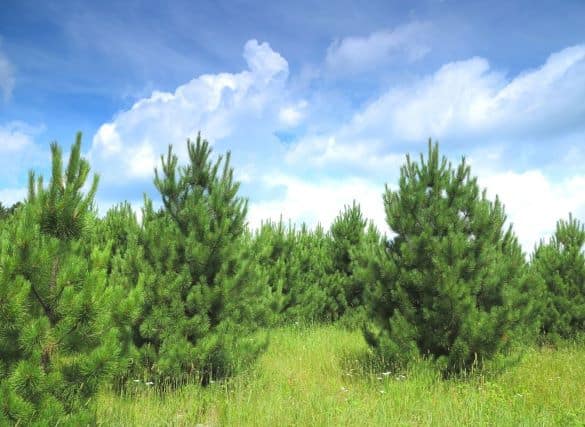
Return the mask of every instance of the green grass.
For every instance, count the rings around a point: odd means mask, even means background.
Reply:
[[[546,349],[529,351],[520,363],[499,375],[475,375],[465,380],[444,380],[427,364],[421,363],[401,374],[383,374],[374,359],[368,356],[367,346],[359,332],[349,332],[333,326],[307,328],[286,328],[273,331],[269,348],[254,367],[228,381],[215,383],[206,388],[193,385],[161,394],[145,385],[137,384],[134,390],[121,396],[109,391],[102,392],[98,399],[98,418],[100,425],[151,426],[193,426],[197,425],[226,426],[309,426],[470,425],[559,425],[564,426],[585,425],[585,347],[570,346],[558,350]]]

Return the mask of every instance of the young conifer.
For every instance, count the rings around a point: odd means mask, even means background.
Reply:
[[[348,308],[356,308],[363,305],[363,287],[361,282],[355,278],[354,270],[355,262],[354,264],[355,253],[362,244],[366,235],[367,220],[363,216],[360,206],[354,201],[351,206],[345,206],[343,211],[337,216],[331,226],[333,268],[339,273],[345,292],[345,298]]]
[[[195,142],[187,141],[189,163],[182,167],[178,167],[178,159],[170,146],[167,156],[162,157],[162,171],[155,170],[155,184],[162,197],[163,210],[155,212],[150,201],[146,204],[143,217],[145,259],[155,273],[155,279],[144,281],[144,300],[136,343],[141,350],[143,361],[157,380],[179,383],[189,375],[197,375],[204,384],[213,378],[228,374],[240,362],[255,358],[264,347],[264,342],[251,336],[266,316],[268,305],[268,290],[257,279],[257,265],[248,254],[243,240],[246,223],[247,201],[236,194],[240,184],[234,181],[229,154],[212,162],[210,144],[199,136]]]
[[[506,349],[517,336],[533,328],[525,325],[532,311],[529,302],[520,298],[535,286],[526,279],[526,267],[521,249],[511,229],[504,230],[505,216],[503,207],[497,198],[494,203],[487,199],[485,191],[480,193],[476,178],[470,176],[470,169],[464,159],[455,170],[445,158],[440,158],[438,147],[429,141],[428,157],[416,164],[407,155],[407,162],[401,169],[399,187],[395,192],[386,187],[384,201],[388,225],[396,235],[386,248],[378,251],[379,259],[370,263],[370,275],[377,287],[372,291],[372,312],[377,326],[365,334],[369,341],[391,361],[403,363],[417,356],[428,356],[436,360],[446,373],[466,370]]]
[[[82,190],[89,173],[89,163],[80,157],[81,137],[80,133],[72,148],[66,170],[62,169],[62,152],[56,143],[52,144],[52,176],[48,188],[30,172],[28,199],[0,232],[0,423],[29,425],[40,420],[48,426],[61,423],[81,425],[91,423],[93,415],[90,398],[97,390],[99,385],[117,371],[120,366],[117,330],[110,325],[110,308],[113,300],[112,293],[106,285],[105,265],[109,256],[109,250],[95,247],[86,257],[82,252],[81,243],[90,221],[90,210],[98,181],[96,175],[88,192],[84,195]]]
[[[536,274],[544,281],[546,288],[542,318],[541,332],[547,339],[568,338],[574,338],[577,334],[585,332],[585,255],[583,251],[585,243],[585,228],[580,221],[569,215],[568,220],[558,220],[556,230],[548,243],[540,242],[533,255],[531,265]]]

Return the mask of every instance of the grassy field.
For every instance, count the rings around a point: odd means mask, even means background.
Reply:
[[[349,332],[333,326],[308,328],[286,328],[273,331],[270,347],[254,368],[225,382],[217,382],[206,388],[193,385],[160,395],[147,385],[140,383],[135,384],[135,390],[121,396],[109,391],[101,392],[98,401],[98,418],[100,425],[149,426],[233,426],[305,426],[474,425],[559,425],[564,426],[585,425],[585,348],[568,346],[560,350],[545,349],[529,351],[520,363],[499,375],[476,375],[464,380],[441,380],[435,371],[423,363],[402,374],[382,372],[368,356],[368,348],[359,332]]]

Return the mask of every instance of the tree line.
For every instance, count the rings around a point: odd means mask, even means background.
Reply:
[[[505,226],[505,210],[499,199],[489,200],[463,158],[456,166],[440,155],[438,144],[428,143],[428,152],[416,161],[407,156],[396,189],[384,188],[383,199],[387,223],[395,235],[390,239],[365,218],[357,202],[345,206],[329,229],[266,220],[256,231],[247,227],[247,200],[240,195],[228,154],[214,158],[209,142],[200,137],[187,143],[188,162],[181,165],[171,146],[154,172],[154,183],[163,203],[158,210],[146,195],[140,221],[128,202],[118,204],[100,218],[94,202],[99,180],[81,154],[81,134],[77,135],[65,167],[61,148],[53,142],[51,178],[47,183],[31,171],[27,199],[9,208],[0,205],[0,424],[93,423],[95,415],[92,397],[104,382],[121,388],[138,378],[159,385],[178,386],[190,380],[204,384],[231,375],[254,361],[268,345],[270,327],[297,322],[336,322],[346,327],[362,329],[369,344],[393,370],[424,357],[432,362],[447,376],[470,372],[497,358],[514,357],[523,346],[578,337],[585,329],[585,229],[575,217],[559,220],[553,238],[538,244],[527,262],[512,228]]]

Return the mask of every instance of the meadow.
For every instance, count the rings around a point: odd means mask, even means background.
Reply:
[[[542,347],[527,349],[519,362],[501,373],[484,371],[461,378],[445,380],[429,363],[418,362],[404,372],[388,372],[381,369],[382,363],[373,356],[359,331],[349,331],[335,325],[306,327],[292,326],[272,330],[268,349],[254,365],[236,376],[204,387],[194,384],[173,390],[158,390],[140,380],[121,394],[105,388],[98,394],[97,425],[108,426],[336,426],[442,425],[561,426],[585,425],[585,349],[583,345],[565,343],[558,348]]]

